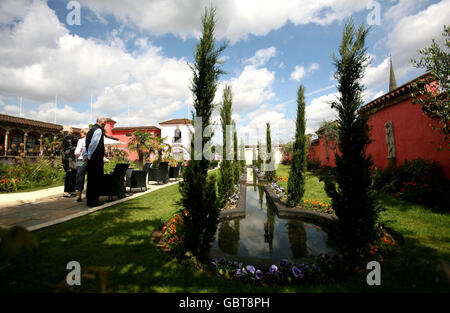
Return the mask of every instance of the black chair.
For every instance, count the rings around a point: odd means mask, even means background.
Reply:
[[[153,168],[153,167],[149,169],[148,174],[148,181],[155,181],[159,184],[161,182],[166,183],[169,179],[169,163],[167,162],[160,162],[158,166],[159,167]]]
[[[178,179],[181,173],[181,162],[178,162],[177,166],[175,167],[170,167],[169,170],[169,179],[173,179],[172,178],[179,180]]]
[[[113,196],[117,196],[122,199],[126,194],[125,183],[125,176],[128,168],[130,164],[118,163],[115,167],[113,173],[109,174],[104,174],[104,182],[100,192],[100,196],[109,196],[111,201]]]
[[[147,175],[149,170],[152,166],[152,163],[146,163],[143,168],[143,170],[139,170],[129,169],[127,170],[126,179],[126,184],[130,189],[130,193],[133,188],[141,188],[141,192],[144,187],[146,191],[147,189]]]

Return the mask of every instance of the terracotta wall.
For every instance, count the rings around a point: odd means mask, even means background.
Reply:
[[[438,131],[431,128],[429,124],[436,123],[421,111],[420,106],[412,103],[412,99],[410,98],[384,108],[374,113],[370,119],[369,124],[371,128],[370,137],[373,142],[367,147],[367,153],[371,154],[375,166],[380,169],[385,169],[388,164],[387,153],[388,155],[385,136],[385,122],[393,122],[394,137],[396,150],[396,164],[401,165],[407,160],[412,160],[418,158],[435,161],[439,163],[446,178],[450,178],[450,151],[445,149],[444,136]],[[335,166],[335,160],[334,153],[329,147],[329,161],[326,160],[325,143],[323,138],[320,138],[318,144],[312,145],[308,153],[310,158],[318,157],[321,161],[322,165]],[[439,151],[440,144],[444,149]]]

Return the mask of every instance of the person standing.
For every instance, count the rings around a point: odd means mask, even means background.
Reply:
[[[64,185],[64,193],[63,197],[69,198],[70,197],[74,197],[76,176],[76,164],[75,149],[77,144],[77,140],[73,135],[73,128],[70,126],[63,129],[66,134],[63,139],[62,146],[62,161],[63,167],[66,173]]]
[[[106,124],[106,119],[103,117],[98,117],[97,122],[89,131],[86,136],[86,143],[85,148],[83,151],[83,157],[85,162],[87,162],[87,176],[88,178],[86,194],[87,204],[90,207],[94,207],[102,204],[98,199],[100,195],[100,189],[103,183],[103,159],[105,151],[104,140],[104,128]]]
[[[77,157],[76,168],[77,171],[76,176],[76,183],[75,188],[78,194],[77,202],[81,202],[82,198],[82,192],[84,188],[85,176],[86,172],[87,164],[84,160],[83,156],[83,152],[85,148],[86,142],[86,135],[90,129],[82,129],[80,133],[82,137],[78,140],[76,149],[75,150],[75,156]]]

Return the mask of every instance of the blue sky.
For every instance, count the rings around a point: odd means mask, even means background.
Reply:
[[[314,132],[323,120],[332,121],[336,115],[328,103],[335,96],[336,90],[332,77],[335,70],[330,54],[337,51],[343,26],[351,16],[357,25],[374,21],[366,45],[372,59],[363,82],[366,86],[365,101],[369,101],[385,93],[388,87],[389,57],[391,53],[398,85],[405,83],[424,72],[412,67],[409,60],[417,57],[417,49],[430,45],[432,37],[442,41],[441,33],[450,13],[450,0],[386,0],[372,1],[339,0],[331,1],[279,0],[209,1],[166,0],[94,1],[80,0],[80,25],[68,25],[67,16],[74,9],[67,9],[68,0],[0,0],[0,39],[3,43],[0,49],[0,112],[19,116],[19,103],[22,96],[22,116],[50,122],[55,122],[83,127],[99,114],[116,119],[118,126],[134,126],[155,125],[167,119],[187,117],[188,108],[192,108],[192,96],[189,89],[191,74],[188,63],[192,61],[200,29],[200,15],[209,4],[215,5],[218,19],[216,33],[218,44],[227,41],[229,46],[222,55],[225,61],[223,68],[228,74],[222,76],[215,102],[221,102],[223,84],[230,84],[233,92],[233,117],[237,122],[239,134],[251,143],[256,142],[255,129],[260,127],[259,134],[265,134],[265,122],[270,122],[276,139],[285,142],[293,136],[296,110],[296,93],[300,83],[306,87],[307,115],[307,132]],[[218,121],[217,111],[213,118]]]

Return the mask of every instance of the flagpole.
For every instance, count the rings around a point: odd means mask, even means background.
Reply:
[[[90,107],[90,123],[93,123],[92,117],[93,115],[92,98],[92,94],[91,92]]]
[[[57,94],[55,97],[55,103],[54,118],[54,124],[56,124],[56,117],[57,103]]]

